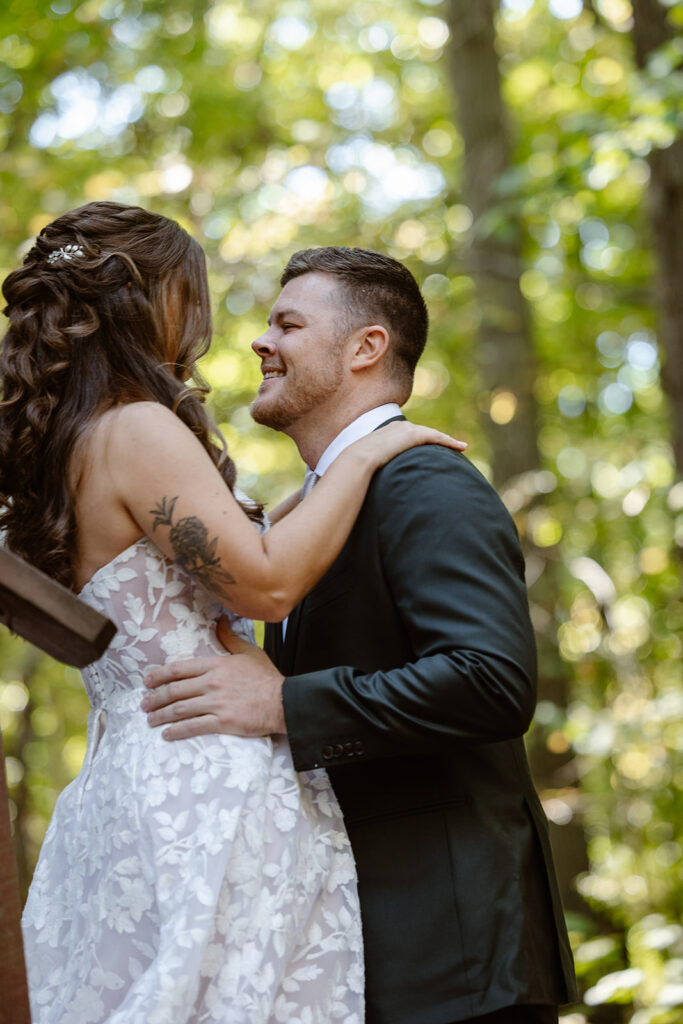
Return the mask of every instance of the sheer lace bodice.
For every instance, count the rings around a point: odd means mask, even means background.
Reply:
[[[286,741],[212,735],[170,743],[149,727],[140,706],[145,672],[170,660],[226,653],[216,640],[216,620],[223,610],[178,566],[166,559],[151,541],[144,537],[97,572],[81,591],[82,598],[115,621],[119,631],[104,656],[82,673],[91,705],[86,756],[80,774],[60,796],[43,847],[25,910],[24,930],[34,1024],[235,1024],[361,1022],[363,1013],[362,950],[354,865],[339,808],[324,771],[296,774]],[[253,640],[251,623],[231,615],[233,629]]]
[[[112,620],[118,627],[118,632],[102,658],[81,672],[91,706],[89,733],[101,730],[104,715],[122,715],[126,729],[135,724],[146,732],[146,719],[137,713],[145,691],[142,681],[147,670],[170,661],[188,658],[226,654],[216,637],[216,623],[221,614],[228,614],[233,630],[253,642],[253,623],[225,610],[177,564],[170,562],[148,538],[143,537],[94,574],[80,592],[80,597]],[[91,742],[92,753],[96,748],[96,742]],[[118,724],[114,717],[112,729]]]

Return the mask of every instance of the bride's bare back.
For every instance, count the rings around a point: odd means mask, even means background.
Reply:
[[[80,590],[99,568],[109,562],[143,535],[142,530],[121,500],[112,470],[112,462],[126,459],[126,453],[118,448],[116,422],[124,407],[119,406],[102,414],[74,453],[70,469],[71,486],[75,496],[74,508],[77,526],[77,549],[74,565],[76,589]]]

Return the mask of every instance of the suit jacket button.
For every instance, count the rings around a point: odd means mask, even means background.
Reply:
[[[342,744],[335,744],[333,748],[333,753],[334,757],[341,757],[344,752],[344,748]]]
[[[363,755],[365,752],[365,747],[363,742],[359,740],[355,742],[354,747],[355,754],[359,756]]]
[[[323,750],[322,755],[324,760],[331,760],[334,756],[334,750],[332,746],[326,746]]]
[[[348,742],[344,744],[344,751],[347,756],[352,757],[354,756],[354,746],[352,742]]]

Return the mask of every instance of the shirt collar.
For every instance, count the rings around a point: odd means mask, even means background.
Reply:
[[[355,441],[365,436],[391,418],[402,415],[400,408],[397,403],[388,403],[364,412],[338,434],[322,454],[315,468],[315,472],[319,477],[323,475],[337,456]]]

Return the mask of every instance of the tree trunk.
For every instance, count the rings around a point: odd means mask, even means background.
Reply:
[[[508,135],[495,42],[496,0],[447,0],[446,13],[451,32],[450,71],[458,108],[458,125],[465,147],[465,197],[474,219],[470,259],[481,315],[476,355],[481,382],[489,393],[510,392],[516,401],[515,415],[505,424],[486,417],[486,429],[491,442],[494,484],[499,488],[519,475],[540,469],[541,463],[537,443],[537,405],[533,390],[536,364],[528,310],[519,285],[522,268],[522,232],[516,215],[503,209],[498,188],[499,177],[510,167]],[[574,877],[588,868],[585,837],[578,815],[570,823],[550,828],[564,907],[586,914],[588,909],[574,887]],[[571,752],[553,753],[547,746],[547,729],[539,727],[529,741],[530,761],[539,792],[574,790],[575,782]],[[563,708],[567,707],[569,682],[554,641],[538,636],[541,667],[540,696]],[[546,563],[542,578],[531,591],[537,591],[542,605],[553,607],[556,591],[553,563],[539,550],[535,555]],[[522,538],[528,556],[529,544]]]
[[[659,309],[659,335],[665,358],[662,374],[662,383],[669,400],[672,420],[672,442],[678,475],[683,476],[683,289],[681,285],[683,278],[683,140],[680,135],[669,147],[652,151],[649,160],[650,167],[649,210],[653,239],[658,266],[656,283]],[[637,66],[643,70],[651,53],[674,37],[674,32],[667,20],[667,11],[658,0],[633,0],[633,37]]]
[[[522,269],[520,229],[515,216],[503,213],[496,190],[499,178],[509,165],[508,136],[495,43],[495,0],[449,0],[446,12],[451,31],[450,72],[458,106],[458,121],[465,148],[466,198],[474,219],[470,261],[481,312],[476,358],[483,385],[495,398],[496,393],[510,392],[516,405],[513,418],[504,424],[487,417],[486,426],[492,445],[494,482],[498,487],[514,476],[538,467],[536,402],[533,393],[535,362],[526,304],[518,285]]]

